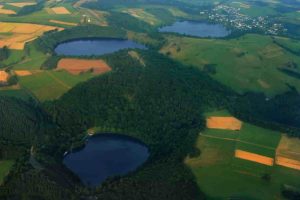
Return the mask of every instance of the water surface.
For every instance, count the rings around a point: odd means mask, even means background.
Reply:
[[[145,162],[149,156],[149,152],[147,147],[143,144],[136,140],[126,136],[115,135],[111,134],[101,134],[89,138],[87,143],[85,147],[75,152],[67,154],[64,159],[63,163],[80,178],[85,185],[93,187],[100,185],[106,178],[119,175],[124,175],[132,171],[136,170],[136,168]]]
[[[232,31],[225,29],[227,28],[220,24],[211,24],[202,22],[188,21],[182,21],[180,22],[176,22],[173,24],[169,26],[165,26],[159,29],[160,32],[169,32],[183,34],[192,36],[203,37],[210,37],[217,38],[224,37],[228,36],[231,32]]]
[[[122,49],[133,48],[145,49],[147,48],[143,45],[130,40],[114,39],[77,39],[79,40],[74,40],[65,42],[58,45],[55,49],[56,54],[60,55],[75,56],[84,56],[101,55],[115,52]]]

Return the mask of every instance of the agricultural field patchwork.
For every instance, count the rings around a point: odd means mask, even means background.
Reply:
[[[214,39],[206,39],[194,38],[171,36],[167,36],[168,43],[161,49],[161,52],[185,64],[194,66],[207,73],[215,79],[241,93],[249,91],[262,92],[269,96],[273,96],[289,90],[289,86],[293,86],[300,92],[300,79],[295,74],[300,73],[299,68],[291,69],[293,65],[300,66],[300,57],[276,44],[271,37],[267,36],[249,34],[235,39],[218,40]],[[285,45],[292,45],[292,40],[287,40]],[[294,71],[289,73],[292,69]],[[288,72],[283,71],[288,70]]]
[[[74,76],[65,71],[40,71],[28,76],[23,76],[19,77],[20,86],[31,92],[35,96],[41,101],[57,99],[58,98],[69,90],[77,84],[81,82],[85,81],[95,76],[89,72],[83,74]]]
[[[8,15],[12,15],[17,13],[13,10],[9,9],[7,9],[5,8],[3,4],[2,6],[0,3],[0,16],[1,14]]]
[[[64,29],[53,26],[40,25],[36,24],[24,23],[12,23],[0,22],[0,46],[1,48],[5,46],[6,46],[11,49],[22,50],[27,42],[29,42],[35,39],[39,36],[40,36],[45,32],[52,30],[59,29],[57,30],[62,30]]]
[[[300,171],[292,167],[279,165],[276,161],[278,158],[278,149],[285,153],[287,148],[294,148],[298,140],[294,138],[290,138],[291,141],[287,141],[287,136],[278,132],[265,129],[247,123],[243,123],[242,129],[238,131],[217,129],[209,128],[200,134],[196,146],[202,151],[199,156],[186,158],[185,163],[189,166],[196,177],[200,188],[212,199],[240,198],[251,199],[284,199],[281,195],[281,189],[283,185],[289,185],[295,187],[300,187],[300,180],[299,182]],[[225,111],[219,111],[211,113],[207,113],[206,117],[218,116],[219,117],[228,117],[229,113]]]

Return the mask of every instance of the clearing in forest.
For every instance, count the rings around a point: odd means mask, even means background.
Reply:
[[[4,71],[0,71],[0,83],[6,83],[7,82],[9,78],[9,74],[8,73]]]
[[[254,162],[270,166],[273,166],[274,162],[274,159],[269,157],[264,156],[257,154],[237,149],[236,151],[235,149],[235,157],[238,158]]]
[[[134,51],[129,51],[128,54],[133,58],[139,61],[141,65],[145,67],[146,65],[143,59],[143,57],[142,59],[138,52]]]
[[[36,24],[24,23],[12,23],[0,22],[0,36],[2,32],[3,34],[0,40],[0,48],[6,46],[10,48],[10,49],[23,50],[26,43],[35,39],[39,36],[40,36],[45,32],[52,30],[58,29],[59,30],[63,30],[63,28],[59,28],[54,26],[40,25]]]
[[[52,11],[56,14],[72,14],[68,11],[70,10],[68,10],[64,7],[55,7],[51,9],[53,10]]]
[[[242,126],[242,122],[239,120],[233,117],[208,117],[206,121],[207,128],[214,129],[234,130],[240,130]]]
[[[101,74],[106,72],[111,71],[111,67],[107,65],[107,63],[102,60],[98,59],[99,60],[80,59],[69,58],[65,58],[63,59],[62,59],[58,62],[57,69],[63,69],[69,72],[69,73],[77,75],[81,73],[86,72],[90,70],[95,74]]]
[[[294,169],[299,170],[300,170],[300,139],[296,138],[288,137],[287,135],[283,135],[278,146],[276,150],[276,156],[275,163],[278,165]]]

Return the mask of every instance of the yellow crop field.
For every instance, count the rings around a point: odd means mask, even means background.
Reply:
[[[0,47],[8,46],[11,49],[15,49],[20,50],[24,49],[25,43],[33,40],[40,36],[45,32],[56,29],[61,30],[63,30],[63,28],[59,28],[54,26],[50,26],[34,24],[26,23],[12,23],[0,22],[0,36],[2,32],[3,33],[12,33],[8,35],[4,34],[2,38],[1,36],[0,43]]]
[[[242,122],[239,120],[233,117],[210,117],[206,120],[207,128],[213,129],[217,129],[234,130],[240,130],[242,126]]]
[[[0,84],[1,82],[4,83],[2,82],[6,83],[8,81],[9,75],[8,73],[4,71],[0,71]]]
[[[254,162],[270,166],[273,166],[274,160],[273,158],[268,157],[257,154],[255,154],[253,153],[240,150],[236,150],[235,153],[235,157],[238,158]]]
[[[25,6],[34,5],[37,3],[35,2],[17,2],[13,3],[8,3],[9,5],[21,8]]]
[[[71,26],[76,26],[79,24],[75,23],[62,21],[56,20],[49,20],[49,22],[59,24]]]

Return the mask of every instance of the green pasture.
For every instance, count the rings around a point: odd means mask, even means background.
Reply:
[[[31,76],[19,77],[19,82],[21,86],[28,90],[37,97],[41,101],[52,100],[58,98],[77,84],[81,82],[85,81],[94,76],[94,75],[90,73],[86,73],[79,75],[72,75],[65,71],[43,71],[32,74]]]
[[[223,199],[238,198],[247,200],[284,199],[281,195],[281,189],[284,183],[296,187],[300,187],[300,171],[286,168],[275,165],[271,167],[245,160],[234,158],[236,148],[267,156],[274,156],[276,148],[281,137],[280,133],[265,129],[249,124],[243,123],[242,130],[238,131],[233,131],[210,129],[205,130],[198,138],[196,146],[201,152],[199,156],[191,158],[186,158],[185,163],[190,167],[196,178],[198,184],[202,191],[208,195],[210,199]],[[227,111],[215,111],[217,112],[207,113],[206,116],[228,116]],[[266,174],[271,178],[269,180],[263,179]],[[270,148],[263,148],[265,146]]]
[[[3,180],[7,174],[8,174],[14,162],[15,161],[9,160],[0,160],[0,185],[1,185]]]
[[[298,78],[290,76],[279,71],[278,68],[286,65],[287,63],[292,62],[300,66],[300,57],[286,50],[274,43],[272,38],[270,36],[266,36],[253,34],[249,34],[233,39],[206,39],[186,37],[170,36],[170,35],[166,37],[168,41],[166,45],[160,51],[179,61],[185,64],[194,66],[202,70],[208,65],[212,65],[215,67],[216,73],[209,74],[215,79],[241,93],[249,91],[262,92],[269,96],[273,96],[289,90],[289,86],[287,85],[293,86],[300,91],[300,81]]]

